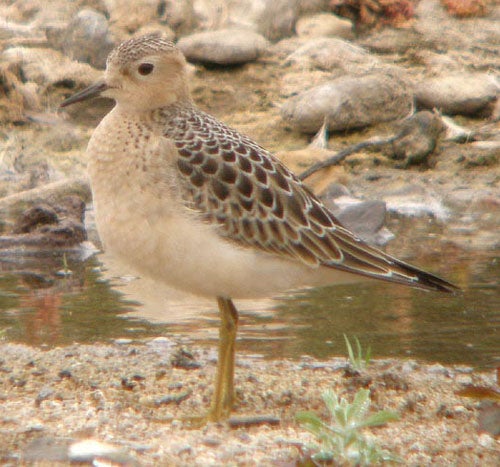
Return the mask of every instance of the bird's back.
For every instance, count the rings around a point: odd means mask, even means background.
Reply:
[[[270,153],[250,139],[190,104],[171,106],[155,111],[153,119],[158,124],[166,138],[173,141],[178,155],[177,166],[182,198],[187,207],[200,213],[204,221],[216,226],[221,236],[246,248],[255,249],[279,257],[299,262],[312,268],[324,267],[426,289],[451,291],[455,288],[445,281],[400,261],[369,245],[347,230],[323,204],[298,178]]]

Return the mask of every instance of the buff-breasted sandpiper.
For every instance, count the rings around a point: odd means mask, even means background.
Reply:
[[[192,293],[216,298],[221,316],[218,362],[214,393],[208,419],[219,420],[228,416],[234,403],[234,371],[235,343],[238,313],[231,299],[267,296],[298,287],[354,282],[362,278],[379,279],[434,291],[454,292],[455,286],[366,244],[346,229],[305,185],[273,155],[250,139],[197,108],[190,97],[184,56],[173,44],[157,35],[149,35],[125,41],[109,54],[103,80],[64,101],[64,106],[98,95],[115,99],[116,105],[95,130],[88,145],[89,169],[98,229],[104,248],[140,273]]]

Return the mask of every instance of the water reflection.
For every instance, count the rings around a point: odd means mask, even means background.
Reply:
[[[241,315],[239,348],[273,358],[296,358],[306,354],[321,358],[346,354],[342,333],[358,336],[364,347],[371,345],[374,356],[406,356],[433,361],[471,364],[480,367],[498,365],[500,352],[499,326],[500,304],[498,281],[500,274],[500,261],[492,255],[455,255],[441,274],[465,287],[465,294],[453,297],[418,291],[403,287],[379,283],[311,289],[269,300],[237,302]],[[95,257],[83,262],[68,255],[67,262],[72,275],[58,276],[64,262],[62,255],[47,255],[15,261],[0,258],[0,330],[4,340],[40,345],[63,345],[75,342],[85,343],[104,342],[118,338],[141,338],[162,335],[184,336],[195,342],[215,344],[217,337],[218,317],[214,300],[203,300],[168,290],[152,282],[117,276],[112,263],[104,257],[106,267],[103,274],[100,259]],[[435,259],[426,256],[417,259],[418,264],[436,271]]]

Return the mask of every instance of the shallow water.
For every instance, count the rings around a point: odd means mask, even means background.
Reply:
[[[500,258],[489,253],[453,253],[452,257],[430,255],[412,258],[412,262],[438,273],[461,286],[465,293],[455,296],[429,293],[384,283],[359,284],[305,290],[270,300],[236,302],[240,312],[239,349],[273,358],[296,358],[306,355],[322,358],[346,354],[343,334],[358,337],[365,349],[370,346],[375,357],[408,357],[444,363],[461,363],[483,368],[500,364],[500,297],[499,292]],[[157,284],[114,275],[110,264],[104,259],[107,269],[103,270],[100,256],[81,261],[68,255],[46,253],[40,255],[0,256],[0,338],[5,341],[51,346],[79,343],[107,342],[117,339],[138,339],[160,336],[172,337],[193,343],[217,345],[218,319],[215,301],[201,300],[166,290]],[[68,268],[72,275],[63,274]]]

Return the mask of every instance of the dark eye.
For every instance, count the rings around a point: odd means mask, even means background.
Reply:
[[[148,75],[153,71],[154,67],[154,65],[150,63],[141,63],[138,68],[138,70],[139,74],[144,76]]]

